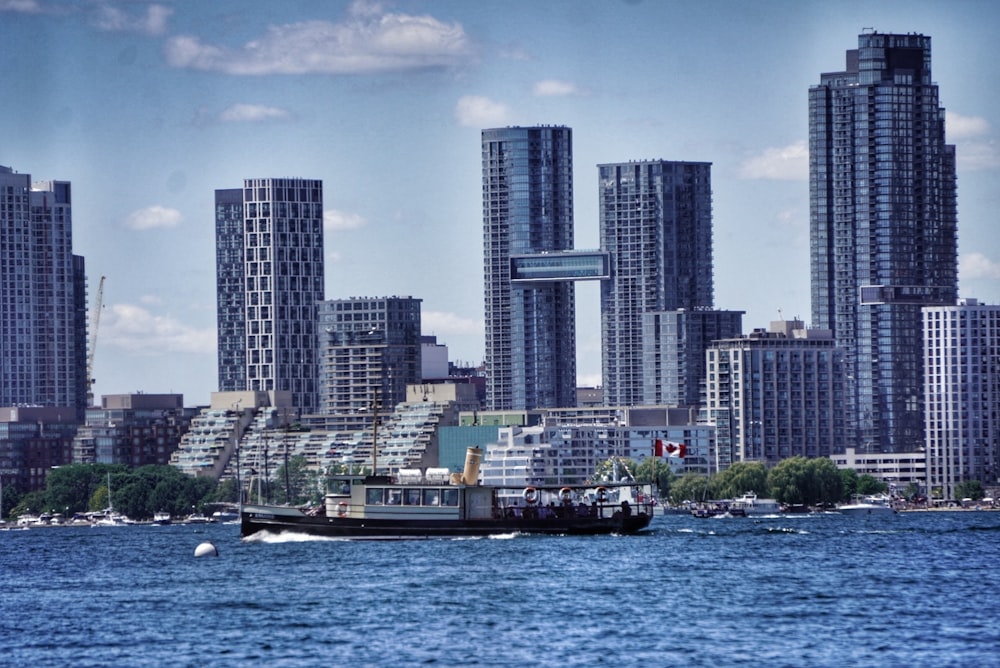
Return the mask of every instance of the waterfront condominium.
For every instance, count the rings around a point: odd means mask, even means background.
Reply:
[[[526,409],[575,405],[576,364],[575,353],[575,288],[572,281],[564,280],[518,282],[511,269],[516,260],[569,250],[573,248],[572,177],[572,130],[562,126],[490,128],[482,131],[482,166],[485,330],[485,359],[487,378],[487,407],[491,410]]]
[[[708,417],[716,427],[716,468],[723,471],[736,462],[761,462],[770,467],[782,460],[797,456],[811,458],[828,457],[840,448],[844,422],[841,401],[844,379],[843,350],[836,347],[830,330],[805,329],[802,321],[773,321],[768,331],[756,330],[747,336],[712,342],[707,352],[706,396]]]
[[[302,414],[316,411],[318,366],[317,305],[324,299],[323,200],[322,181],[297,178],[244,179],[243,189],[216,190],[216,240],[219,391],[290,391],[293,408]]]
[[[931,72],[931,38],[923,35],[867,32],[859,36],[858,49],[848,50],[844,71],[823,73],[809,92],[811,297],[813,326],[830,329],[847,354],[847,409],[851,422],[843,444],[870,452],[906,452],[924,446],[921,307],[957,303],[956,179],[954,146],[945,143],[945,116]]]
[[[602,364],[605,406],[629,406],[652,402],[661,393],[651,386],[644,396],[644,383],[649,379],[663,376],[662,370],[645,367],[657,359],[644,357],[643,320],[645,314],[683,309],[711,309],[713,297],[711,163],[656,160],[599,165],[599,215],[601,250],[607,253],[611,262],[610,278],[601,283]]]
[[[928,493],[935,498],[947,500],[955,498],[956,484],[966,481],[979,481],[984,488],[996,487],[1000,480],[1000,306],[979,304],[976,299],[963,299],[955,306],[929,307],[923,309],[926,406],[926,448]]]
[[[87,313],[84,259],[72,253],[72,209],[71,184],[66,181],[47,181],[32,183],[30,175],[18,173],[8,167],[0,166],[0,406],[38,406],[70,409],[75,419],[82,421],[87,403]]]
[[[388,416],[397,404],[407,401],[407,385],[419,384],[421,377],[421,300],[411,297],[390,297],[337,299],[324,301],[319,306],[320,363],[319,368],[319,411],[327,428],[343,431],[367,429],[371,427],[373,403],[381,415]]]

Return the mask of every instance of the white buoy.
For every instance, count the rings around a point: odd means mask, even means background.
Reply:
[[[194,554],[195,557],[214,556],[219,556],[218,549],[210,542],[203,542],[196,547]]]

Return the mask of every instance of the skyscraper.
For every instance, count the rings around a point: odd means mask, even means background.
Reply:
[[[572,130],[564,126],[490,128],[482,131],[484,276],[487,393],[487,408],[494,410],[571,406],[575,404],[576,365],[575,354],[575,289],[572,281],[560,280],[518,282],[511,272],[516,259],[573,249],[572,178]]]
[[[15,173],[11,168],[0,166],[0,406],[35,406],[69,408],[77,420],[82,421],[87,402],[87,312],[84,258],[72,254],[72,209],[71,184],[66,181],[48,181],[32,183],[30,175]]]
[[[643,403],[645,378],[643,347],[643,315],[651,312],[712,307],[713,297],[711,163],[655,160],[598,165],[600,184],[600,228],[601,250],[609,253],[611,265],[610,278],[601,283],[602,365],[605,406],[631,406]]]
[[[291,392],[293,408],[305,414],[316,411],[318,366],[317,306],[324,298],[323,200],[322,181],[296,178],[245,179],[242,189],[216,190],[216,219],[219,391],[274,390]]]
[[[859,49],[847,51],[846,70],[821,74],[820,84],[809,88],[811,290],[813,326],[832,329],[837,343],[847,351],[847,411],[853,422],[843,443],[872,451],[897,452],[914,450],[923,445],[923,393],[921,307],[954,304],[957,298],[956,181],[954,146],[945,143],[945,110],[939,105],[938,88],[931,78],[931,40],[929,36],[871,33],[859,35]]]

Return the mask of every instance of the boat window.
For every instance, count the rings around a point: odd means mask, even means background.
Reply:
[[[436,506],[440,505],[440,490],[434,489],[425,489],[424,494],[423,505],[430,506]]]
[[[402,499],[402,490],[397,488],[395,489],[386,489],[385,501],[387,505],[401,505]]]
[[[404,495],[404,505],[412,505],[419,506],[421,502],[421,489],[406,489]]]
[[[442,492],[442,505],[447,506],[459,506],[459,494],[457,489],[444,489]]]
[[[366,505],[383,505],[383,488],[368,488],[366,491]]]

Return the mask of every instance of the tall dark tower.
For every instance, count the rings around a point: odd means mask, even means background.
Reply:
[[[484,279],[487,391],[487,407],[493,410],[575,406],[576,365],[575,352],[575,287],[571,281],[518,281],[511,268],[516,257],[573,249],[572,177],[572,130],[562,126],[492,128],[482,131]]]
[[[945,111],[939,104],[938,87],[931,78],[931,37],[917,34],[898,35],[873,32],[859,35],[859,49],[848,51],[845,71],[821,74],[821,82],[809,90],[811,286],[813,326],[832,329],[837,343],[847,351],[847,411],[853,423],[843,443],[872,451],[898,452],[913,451],[923,444],[922,307],[957,303],[956,176],[954,146],[945,143]]]

